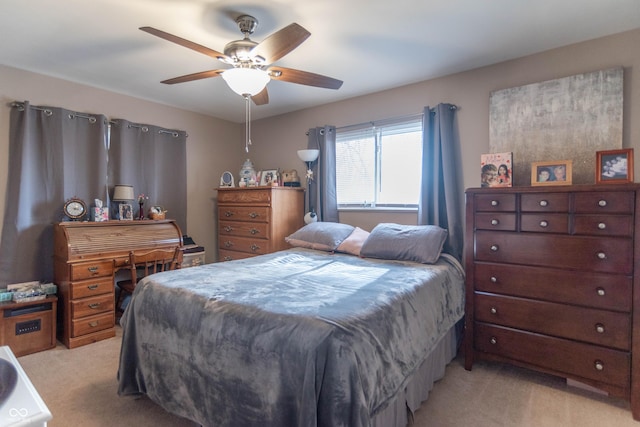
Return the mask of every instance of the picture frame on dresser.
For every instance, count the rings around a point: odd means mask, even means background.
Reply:
[[[614,150],[596,151],[596,184],[608,184],[633,183],[633,149],[618,149]]]
[[[132,205],[130,204],[124,203],[119,205],[119,219],[121,220],[132,221],[133,219],[133,212]]]
[[[531,186],[543,186],[572,185],[572,160],[559,160],[555,161],[532,162],[531,166]]]
[[[267,170],[262,170],[260,173],[260,178],[259,185],[262,186],[270,186],[273,182],[277,182],[278,176],[278,169],[269,169]]]

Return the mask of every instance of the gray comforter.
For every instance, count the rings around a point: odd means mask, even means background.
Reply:
[[[367,259],[298,248],[244,260],[212,264],[148,276],[139,283],[122,319],[123,339],[118,376],[120,395],[145,394],[168,411],[208,426],[368,426],[372,417],[390,402],[438,341],[463,316],[464,300],[463,276],[458,264],[443,257],[434,265]]]

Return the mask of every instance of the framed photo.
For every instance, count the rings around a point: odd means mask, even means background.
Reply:
[[[512,167],[513,161],[513,152],[504,152],[506,153],[482,154],[481,157],[481,187],[512,187],[513,183],[513,171]]]
[[[572,185],[572,160],[560,160],[558,161],[533,162],[531,166],[531,185],[534,186],[562,185]]]
[[[273,182],[277,182],[278,176],[278,169],[273,169],[271,170],[264,170],[260,172],[260,181],[259,185],[262,186],[270,186]]]
[[[133,211],[132,206],[133,205],[129,204],[124,203],[126,204],[120,204],[119,207],[119,219],[122,220],[133,220]]]
[[[633,149],[619,149],[615,150],[596,151],[596,184],[617,183],[629,183],[633,182]]]

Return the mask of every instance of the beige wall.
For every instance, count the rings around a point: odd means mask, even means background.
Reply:
[[[207,262],[213,262],[216,247],[215,228],[215,188],[223,171],[228,169],[237,175],[244,158],[250,157],[258,169],[297,169],[300,173],[305,167],[297,157],[296,150],[306,147],[306,131],[310,128],[327,124],[342,126],[421,112],[424,105],[434,106],[444,101],[460,106],[457,116],[463,157],[462,174],[465,188],[479,186],[478,168],[480,155],[489,151],[489,96],[491,91],[619,66],[624,67],[624,118],[623,147],[635,149],[636,163],[640,152],[640,122],[638,118],[640,107],[640,29],[639,29],[486,67],[276,117],[255,121],[252,127],[252,148],[247,156],[244,151],[244,124],[232,123],[110,92],[6,67],[0,66],[0,99],[4,105],[14,100],[29,100],[32,104],[57,106],[81,112],[102,113],[111,118],[118,118],[185,130],[189,133],[187,148],[188,233],[207,250]],[[373,213],[343,213],[339,220],[370,230],[377,222],[392,221],[411,224],[416,222],[415,214]],[[4,211],[7,167],[9,107],[0,109],[0,167],[0,216]]]

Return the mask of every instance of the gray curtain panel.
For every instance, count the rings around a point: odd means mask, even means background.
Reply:
[[[34,280],[53,281],[53,223],[63,220],[62,208],[66,200],[72,197],[80,197],[89,207],[95,198],[106,199],[107,161],[106,137],[108,126],[106,116],[81,114],[55,107],[35,107],[26,102],[13,104],[10,116],[9,167],[6,202],[0,247],[0,285]]]
[[[336,131],[335,126],[326,125],[323,127],[310,128],[307,133],[308,137],[308,143],[307,148],[320,150],[319,158],[312,166],[314,177],[314,181],[309,192],[309,210],[314,210],[318,216],[318,221],[333,222],[338,222],[338,214],[336,184]]]
[[[461,155],[456,116],[457,107],[451,104],[442,103],[433,108],[425,107],[423,117],[423,146],[421,191],[418,214],[418,225],[437,225],[448,230],[448,238],[444,246],[444,251],[462,260],[463,236],[461,181]]]
[[[186,132],[166,129],[151,125],[134,123],[121,119],[112,120],[109,154],[109,186],[112,197],[113,186],[119,184],[133,185],[136,198],[140,193],[149,197],[143,208],[146,212],[152,206],[162,206],[167,211],[167,218],[175,219],[183,232],[187,233],[186,158]],[[137,201],[133,201],[134,217],[139,216],[139,208]]]

